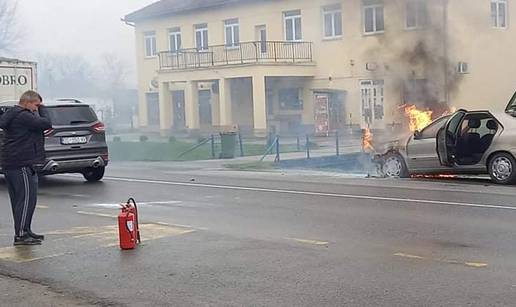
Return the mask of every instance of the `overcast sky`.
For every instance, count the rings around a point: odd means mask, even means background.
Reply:
[[[17,19],[24,36],[24,41],[19,47],[16,57],[32,59],[36,53],[64,53],[81,54],[95,62],[105,53],[116,53],[134,69],[135,59],[134,29],[120,21],[120,18],[133,11],[143,7],[158,0],[17,0],[18,6]]]

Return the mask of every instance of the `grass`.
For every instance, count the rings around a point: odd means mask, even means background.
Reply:
[[[268,170],[276,168],[275,164],[272,162],[264,162],[257,161],[253,162],[237,163],[223,165],[227,168],[235,170],[244,171],[253,171]]]

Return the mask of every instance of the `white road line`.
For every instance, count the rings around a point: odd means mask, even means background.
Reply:
[[[271,189],[254,187],[232,186],[209,184],[194,183],[176,182],[159,180],[137,179],[118,177],[104,177],[104,180],[138,183],[145,183],[166,185],[179,186],[196,187],[232,190],[262,192],[287,194],[300,195],[317,196],[341,198],[356,199],[372,200],[407,203],[427,204],[453,206],[495,209],[511,210],[516,211],[516,207],[500,205],[477,204],[473,203],[451,202],[445,201],[418,199],[404,198],[386,197],[359,195],[316,192],[303,191],[279,189]]]

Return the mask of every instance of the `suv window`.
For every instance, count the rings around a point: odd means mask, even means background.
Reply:
[[[48,107],[48,110],[52,124],[58,126],[79,124],[92,123],[98,120],[93,110],[88,106],[61,106],[57,107]]]

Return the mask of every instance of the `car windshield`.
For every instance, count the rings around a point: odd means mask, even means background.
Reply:
[[[57,107],[49,107],[48,109],[50,117],[52,124],[57,126],[70,125],[82,124],[87,123],[91,123],[97,121],[97,117],[91,108],[87,106],[61,106]]]

